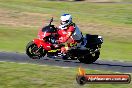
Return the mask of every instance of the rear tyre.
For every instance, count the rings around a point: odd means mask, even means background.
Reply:
[[[83,63],[90,64],[91,64],[96,61],[99,57],[100,53],[100,51],[96,52],[93,54],[86,55],[80,58],[78,58],[79,61]]]
[[[30,58],[35,59],[39,59],[43,56],[45,56],[46,52],[42,49],[41,48],[38,52],[39,47],[38,49],[37,45],[32,41],[28,43],[26,47],[26,53]]]

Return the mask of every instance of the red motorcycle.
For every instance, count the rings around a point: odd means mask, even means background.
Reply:
[[[50,21],[49,25],[42,28],[38,33],[38,38],[35,39],[27,44],[26,49],[26,53],[30,58],[35,59],[39,59],[47,55],[47,57],[55,58],[56,56],[56,58],[61,57],[62,59],[77,60],[77,58],[80,62],[85,63],[89,63],[89,64],[94,62],[99,58],[101,45],[103,43],[103,39],[102,37],[97,35],[93,35],[87,34],[83,36],[83,40],[82,42],[84,47],[83,48],[81,47],[74,48],[69,50],[68,51],[65,55],[61,53],[61,48],[66,46],[64,45],[66,44],[58,44],[60,45],[56,47],[55,45],[57,45],[56,39],[57,41],[58,37],[58,32],[57,34],[58,29],[54,27],[55,26],[51,24],[53,21],[53,17]],[[72,46],[75,46],[71,44],[69,44]]]

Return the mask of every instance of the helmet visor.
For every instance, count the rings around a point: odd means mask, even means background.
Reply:
[[[64,21],[61,21],[61,25],[64,25],[68,23],[70,21],[68,20]]]

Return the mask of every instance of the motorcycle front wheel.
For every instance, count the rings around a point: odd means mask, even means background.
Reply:
[[[28,43],[26,47],[26,53],[30,58],[35,59],[40,59],[43,55],[44,57],[46,53],[43,49],[39,49],[36,44],[32,41]]]

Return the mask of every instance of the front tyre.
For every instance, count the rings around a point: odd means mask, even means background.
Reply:
[[[26,47],[26,53],[30,58],[35,59],[39,59],[43,56],[45,56],[46,52],[43,51],[43,49],[39,49],[36,44],[32,41],[28,43]]]
[[[99,58],[100,52],[99,50],[98,52],[96,52],[93,54],[89,54],[79,58],[78,59],[80,62],[88,64],[92,64],[94,62]]]

